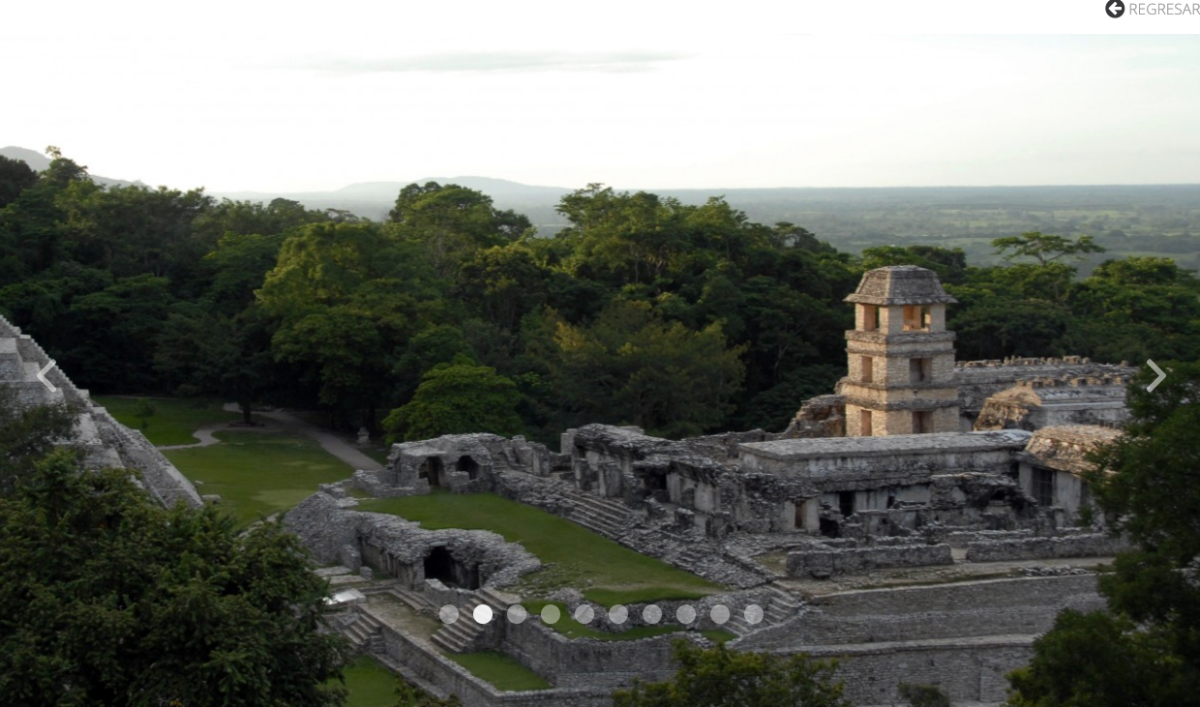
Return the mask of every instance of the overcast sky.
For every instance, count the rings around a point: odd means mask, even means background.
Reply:
[[[1200,37],[1192,36],[820,36],[733,31],[727,36],[687,32],[612,38],[610,7],[598,4],[549,28],[511,16],[472,17],[470,39],[457,32],[456,13],[407,15],[400,4],[327,3],[319,11],[292,4],[265,10],[248,2],[230,5],[151,3],[120,10],[98,2],[63,11],[55,4],[7,6],[0,55],[5,77],[0,109],[0,143],[39,150],[52,143],[97,174],[187,189],[280,191],[335,189],[356,182],[476,175],[575,188],[594,181],[627,188],[1200,183]],[[545,4],[547,14],[568,5]]]

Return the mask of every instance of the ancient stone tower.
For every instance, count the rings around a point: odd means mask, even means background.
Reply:
[[[854,330],[846,332],[849,372],[838,388],[845,399],[847,436],[869,436],[960,431],[959,399],[955,379],[954,333],[945,329],[946,304],[957,301],[945,293],[935,272],[915,266],[890,266],[866,272],[856,292],[845,299],[856,306],[856,325]]]

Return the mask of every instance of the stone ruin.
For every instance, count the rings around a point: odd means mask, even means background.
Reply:
[[[55,389],[48,388],[37,376],[52,361],[45,351],[29,336],[0,316],[0,385],[14,392],[18,406],[32,406],[66,403],[78,409],[74,438],[66,441],[82,448],[85,454],[84,463],[88,468],[123,468],[138,471],[137,481],[154,498],[165,506],[170,506],[179,501],[196,508],[203,502],[193,486],[140,432],[121,425],[103,408],[93,403],[87,390],[77,388],[57,366],[49,368],[44,376]]]
[[[1124,546],[1100,528],[1077,527],[1087,494],[1088,451],[1115,438],[1125,416],[1124,389],[1134,369],[1078,358],[954,362],[953,333],[945,330],[945,306],[952,303],[931,271],[902,266],[868,272],[855,296],[856,328],[847,333],[849,374],[835,393],[807,400],[784,432],[749,431],[678,440],[655,438],[634,427],[589,425],[563,433],[557,453],[538,443],[486,434],[454,435],[394,446],[387,467],[327,487],[287,516],[286,521],[324,561],[381,572],[410,607],[429,613],[437,602],[454,600],[465,610],[485,603],[501,612],[520,598],[502,595],[537,560],[480,531],[424,531],[402,520],[355,511],[350,489],[381,497],[430,493],[435,488],[458,493],[490,492],[558,514],[628,547],[729,587],[728,592],[696,604],[732,608],[730,621],[718,624],[700,613],[687,629],[723,627],[736,635],[732,648],[837,657],[849,698],[859,705],[892,703],[899,681],[938,683],[957,701],[1000,702],[1006,695],[1005,673],[1028,662],[1032,642],[1063,608],[1100,607],[1093,571],[1061,563],[1113,555]],[[609,644],[567,639],[535,620],[470,628],[444,626],[429,645],[387,624],[369,604],[355,607],[347,635],[380,637],[380,656],[437,693],[457,692],[467,705],[607,705],[613,687],[670,676],[669,637]],[[859,591],[813,589],[841,578],[910,571],[946,572],[975,563],[1028,563],[1014,578]],[[486,648],[504,651],[556,686],[539,693],[499,693],[437,654]],[[565,592],[569,611],[588,605],[580,592]],[[760,622],[738,616],[738,609],[757,610]]]
[[[732,648],[839,657],[849,697],[859,704],[887,704],[899,679],[938,683],[958,700],[1000,701],[1004,696],[1004,674],[1027,661],[1033,640],[1062,608],[1099,607],[1093,572],[1072,568],[1002,580],[809,596],[794,590],[805,583],[887,571],[960,566],[965,562],[1049,562],[1109,555],[1122,548],[1118,541],[1095,529],[1074,528],[1060,506],[1041,504],[1022,479],[1040,468],[1072,476],[1083,468],[1085,450],[1117,433],[1077,427],[880,437],[784,439],[759,431],[674,441],[649,436],[634,428],[592,424],[563,434],[560,454],[524,439],[482,435],[455,435],[395,446],[385,470],[356,472],[352,478],[326,487],[285,516],[285,521],[324,562],[369,570],[426,615],[449,602],[465,612],[486,602],[500,615],[520,598],[502,594],[540,565],[529,553],[484,531],[429,531],[392,516],[357,511],[352,489],[383,497],[426,492],[436,486],[459,493],[489,492],[545,509],[637,550],[727,586],[729,591],[701,602],[692,630],[721,627],[736,634]],[[669,636],[614,644],[565,638],[533,618],[518,626],[504,620],[471,629],[443,626],[428,646],[389,622],[368,603],[355,606],[344,621],[382,637],[379,651],[404,673],[443,693],[456,692],[470,705],[606,705],[610,691],[634,678],[661,679],[671,674]],[[557,687],[537,693],[501,693],[455,669],[442,651],[503,650]],[[730,608],[731,621],[717,625],[704,611],[718,604]],[[604,610],[567,591],[568,611],[587,606],[602,617]],[[762,608],[763,621],[752,625],[739,614],[753,605]],[[771,567],[760,559],[772,553],[783,560]],[[669,616],[681,602],[663,602]],[[632,617],[646,607],[627,606]]]

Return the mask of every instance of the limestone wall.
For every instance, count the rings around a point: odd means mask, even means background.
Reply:
[[[1049,629],[1058,611],[1064,608],[1089,610],[1103,607],[1103,601],[1097,592],[1095,575],[1088,574],[999,580],[847,592],[811,598],[809,612],[783,623],[760,630],[732,644],[741,650],[812,651],[824,645],[844,645],[892,640],[950,640],[1012,634],[1037,634]]]
[[[926,641],[826,647],[810,651],[812,657],[839,661],[835,676],[846,684],[844,696],[856,705],[885,705],[904,704],[896,690],[900,682],[938,685],[955,703],[964,701],[998,703],[1006,698],[1008,683],[1004,675],[1027,664],[1032,657],[1031,636],[1003,636],[971,641]]]
[[[787,577],[801,577],[805,576],[826,577],[834,575],[854,573],[886,568],[929,566],[954,564],[949,544],[926,545],[922,544],[859,548],[818,550],[805,550],[788,553],[786,567]]]
[[[1111,556],[1129,548],[1129,543],[1106,534],[1096,533],[1061,537],[1035,537],[999,540],[989,540],[967,543],[967,560],[977,562],[989,562],[1078,557],[1102,557]]]
[[[571,640],[543,625],[535,618],[519,624],[507,624],[503,650],[513,656],[528,668],[560,687],[577,687],[600,686],[610,691],[630,684],[635,677],[645,681],[662,681],[672,678],[676,671],[672,658],[672,643],[680,638],[682,634],[668,635],[630,641],[602,641],[591,639]]]
[[[874,590],[853,591],[813,598],[812,603],[829,613],[835,611],[840,615],[867,614],[890,614],[937,611],[950,607],[970,606],[988,609],[1006,607],[1026,607],[1038,605],[1060,605],[1069,597],[1080,595],[1096,595],[1096,576],[1088,574],[1059,577],[1008,579]]]

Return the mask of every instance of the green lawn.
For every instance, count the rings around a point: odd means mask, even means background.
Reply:
[[[395,689],[397,676],[374,659],[368,656],[360,656],[344,668],[345,686],[349,692],[345,707],[392,707],[397,701]]]
[[[420,522],[427,529],[459,528],[491,530],[525,547],[548,566],[527,578],[520,590],[534,600],[556,589],[569,586],[585,589],[589,598],[606,606],[622,603],[698,598],[721,590],[720,586],[655,559],[637,553],[571,522],[536,508],[490,494],[459,494],[436,492],[431,495],[369,500],[361,503],[359,510],[389,513]]]
[[[133,429],[140,429],[153,445],[184,445],[198,442],[191,432],[202,427],[233,422],[241,419],[240,413],[223,411],[221,401],[211,400],[172,398],[148,398],[155,409],[154,415],[149,418],[147,428],[141,428],[141,421],[133,414],[139,399],[121,397],[97,396],[92,399],[97,404],[106,408],[119,422]]]
[[[445,655],[464,667],[477,677],[490,683],[501,691],[521,691],[547,689],[552,687],[549,683],[508,655],[502,652],[483,652],[459,654],[446,653]]]
[[[354,472],[349,466],[321,449],[317,443],[309,438],[275,433],[241,431],[223,431],[216,434],[221,443],[214,446],[164,451],[165,455],[184,475],[195,483],[199,494],[220,494],[223,505],[243,524],[292,507],[317,491],[318,484],[345,479]]]

